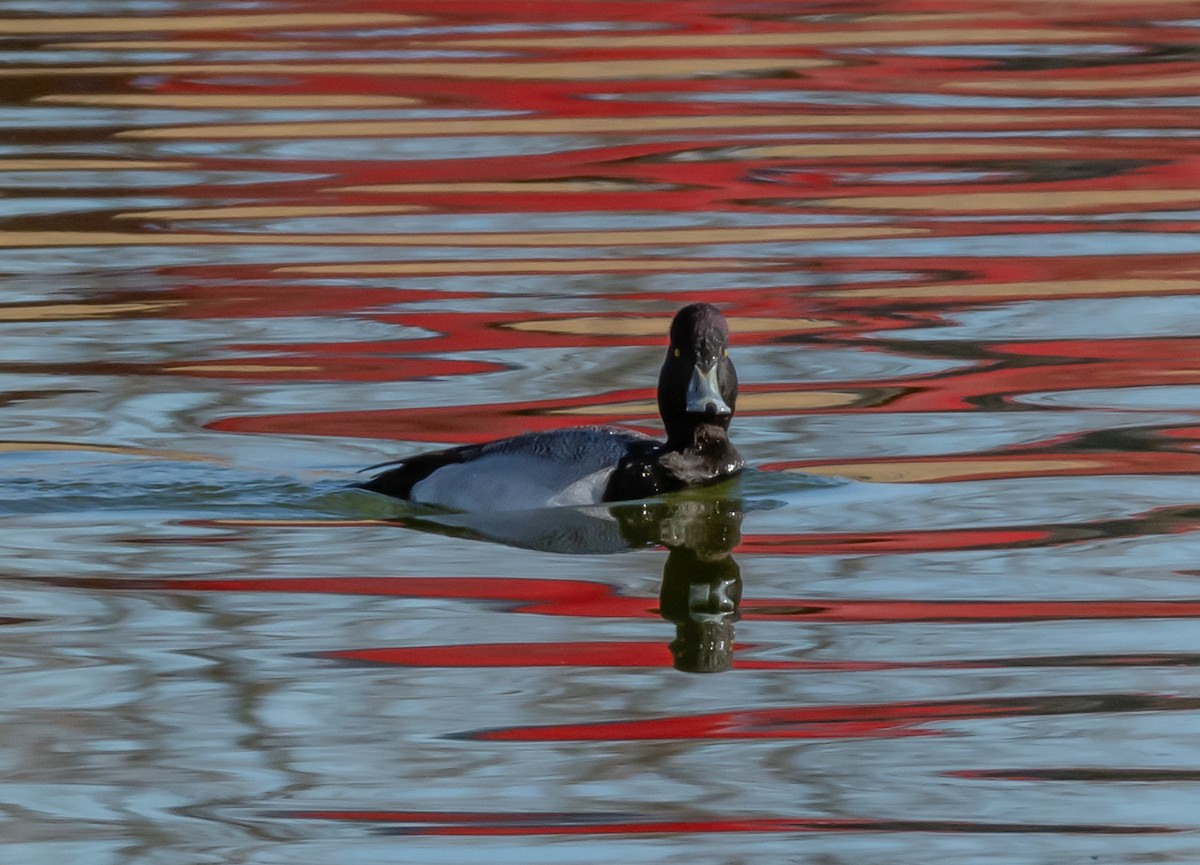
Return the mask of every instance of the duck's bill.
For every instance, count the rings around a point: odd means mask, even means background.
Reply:
[[[716,416],[732,416],[732,410],[721,395],[718,380],[719,363],[706,370],[697,365],[693,369],[686,397],[686,412]]]

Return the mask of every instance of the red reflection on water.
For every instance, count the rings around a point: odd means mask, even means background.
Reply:
[[[481,418],[486,416],[487,437],[498,437],[578,426],[581,422],[602,424],[628,420],[630,403],[641,407],[633,412],[649,421],[655,414],[653,389],[636,389],[548,400],[518,402],[495,405],[462,405],[407,409],[389,409],[353,412],[294,413],[221,419],[208,424],[208,428],[227,432],[284,433],[315,435],[342,435],[372,438],[457,443],[471,443],[481,440]],[[595,409],[611,402],[615,408],[609,415]],[[575,412],[580,409],[588,409],[584,418]],[[644,430],[654,433],[655,423]]]
[[[1171,387],[1200,384],[1200,367],[1192,361],[1196,340],[1091,340],[996,344],[965,368],[934,375],[821,383],[744,383],[743,394],[769,398],[768,408],[756,410],[750,399],[741,416],[977,411],[991,399],[1012,403],[1024,394],[1080,392],[1097,388]],[[294,413],[228,418],[213,422],[209,428],[236,432],[341,435],[452,443],[474,442],[485,436],[477,421],[482,411],[489,415],[488,437],[573,426],[582,422],[611,423],[654,419],[653,390],[643,387],[566,398],[433,407]],[[574,319],[523,314],[404,314],[380,319],[438,334],[432,337],[388,343],[332,343],[285,346],[238,346],[243,351],[299,352],[297,365],[312,364],[335,378],[339,367],[376,366],[384,376],[390,363],[428,375],[467,374],[500,368],[495,362],[444,361],[427,355],[448,352],[661,344],[664,336],[657,333],[622,334],[623,317],[612,313],[595,316],[597,333],[574,333],[557,329],[560,324],[570,327]],[[806,330],[803,340],[815,343],[856,343],[863,331],[901,327],[895,319],[884,328],[885,315],[861,297],[858,302],[865,307],[850,315],[836,296],[825,301],[811,300],[790,310],[809,319],[831,313],[839,320]],[[724,304],[731,318],[779,316],[782,291],[764,291],[756,299]],[[1192,465],[1163,469],[1161,460],[1133,452],[1113,456],[1114,466],[1096,473],[1193,471]],[[771,344],[788,337],[789,324],[782,320],[778,329],[734,335],[739,345]],[[911,313],[908,324],[937,324],[937,317]],[[823,465],[818,461],[772,464],[771,468]],[[653,368],[646,370],[647,384],[654,375]]]
[[[672,654],[664,642],[565,642],[553,643],[505,643],[352,649],[323,653],[324,657],[353,662],[402,666],[466,668],[563,666],[570,667],[643,667],[668,668],[672,666]],[[734,668],[746,670],[849,671],[865,671],[896,668],[904,665],[870,662],[834,661],[778,660],[739,658],[734,661]],[[753,646],[741,645],[739,651],[753,650]]]
[[[462,302],[464,306],[486,296],[481,293],[445,290],[431,291],[392,286],[381,287],[344,280],[332,283],[315,280],[293,281],[280,278],[278,265],[214,264],[164,268],[160,274],[171,282],[153,296],[165,304],[173,317],[201,319],[307,317],[346,315],[363,315],[423,301]],[[141,297],[136,293],[128,292],[114,297],[132,300]],[[451,263],[447,263],[447,272],[453,272]]]
[[[1071,456],[1065,450],[1031,451],[994,452],[961,456],[914,457],[861,460],[851,464],[830,460],[799,460],[762,466],[768,470],[803,470],[825,474],[853,474],[871,479],[872,469],[883,469],[885,474],[916,470],[917,479],[923,482],[954,482],[1029,477],[1178,474],[1188,475],[1200,473],[1200,455],[1187,453],[1118,451],[1109,453],[1090,451]]]
[[[974,530],[924,530],[854,534],[820,533],[811,535],[775,534],[746,535],[734,552],[771,555],[905,553],[994,548],[1013,548],[1042,545],[1056,541],[1055,532],[1033,528],[997,528]]]
[[[353,663],[408,667],[458,668],[617,667],[626,668],[666,668],[672,666],[671,650],[662,642],[564,642],[553,643],[508,643],[381,647],[341,650],[321,653],[321,657]],[[731,668],[746,671],[855,672],[926,669],[947,669],[954,670],[1037,667],[1190,667],[1200,665],[1200,658],[1194,655],[1139,654],[1131,655],[1067,655],[893,662],[871,661],[841,661],[755,657],[756,644],[739,642]],[[753,620],[788,616],[786,612],[770,612],[761,608],[754,610]],[[976,621],[980,618],[910,619],[905,621]],[[896,621],[892,619],[860,618],[856,621]]]

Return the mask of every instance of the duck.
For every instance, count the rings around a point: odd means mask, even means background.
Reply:
[[[688,488],[713,484],[734,477],[745,469],[745,461],[728,438],[738,393],[738,377],[729,353],[729,326],[719,309],[710,303],[693,303],[680,308],[671,321],[666,351],[657,382],[657,406],[665,431],[665,440],[617,426],[587,426],[527,433],[503,439],[424,453],[364,470],[386,469],[358,486],[370,492],[455,511],[512,511],[590,505],[644,499]]]

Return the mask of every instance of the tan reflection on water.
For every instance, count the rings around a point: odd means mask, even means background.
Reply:
[[[103,454],[114,454],[185,461],[214,463],[221,461],[213,456],[178,450],[144,448],[132,446],[104,445],[70,442],[0,441],[0,452],[24,453],[28,452],[57,451],[98,453]]]
[[[40,304],[24,305],[0,306],[0,321],[9,321],[75,320],[89,318],[104,318],[127,315],[146,315],[163,313],[171,309],[185,305],[184,301],[140,301],[136,302]]]
[[[141,64],[121,66],[41,67],[0,69],[0,76],[57,75],[203,74],[345,74],[387,76],[436,77],[499,80],[581,80],[675,78],[720,74],[766,72],[794,69],[809,69],[834,65],[833,61],[804,58],[688,58],[663,60],[641,60],[547,61],[534,63],[477,61],[465,62],[415,61],[380,62],[277,62]]]
[[[204,15],[138,16],[6,18],[0,28],[7,35],[156,32],[271,30],[291,28],[317,29],[399,25],[409,25],[426,20],[422,17],[388,13],[336,13],[330,14],[308,13],[299,14],[277,13],[235,15]]]
[[[456,182],[434,183],[404,183],[363,185],[340,187],[337,191],[379,193],[487,194],[560,193],[579,193],[633,191],[642,190],[648,185],[632,181],[600,180],[576,180],[572,181]]]
[[[1116,31],[1101,29],[1006,28],[999,30],[980,28],[949,29],[937,28],[924,30],[899,28],[879,29],[857,28],[822,32],[661,34],[607,36],[600,40],[593,36],[544,37],[497,37],[439,40],[437,44],[480,47],[626,50],[630,49],[701,48],[830,47],[849,45],[892,44],[972,44],[996,42],[1000,38],[1006,41],[1023,42],[1097,41],[1112,37]],[[862,22],[869,24],[871,19],[866,17]]]
[[[1183,202],[1200,202],[1200,189],[1102,189],[1069,191],[1057,190],[1008,192],[924,194],[920,196],[870,196],[822,199],[812,202],[823,206],[873,210],[900,210],[981,211],[1035,213],[1120,206],[1161,205]]]
[[[1048,117],[1044,112],[1022,111],[960,111],[947,109],[942,111],[871,114],[867,113],[710,115],[624,117],[494,118],[430,120],[259,123],[181,126],[124,130],[115,137],[136,139],[309,138],[521,135],[561,134],[647,133],[710,129],[732,130],[777,128],[806,130],[835,127],[926,127],[945,128],[1006,127],[1022,124],[1048,125]],[[1068,125],[1101,125],[1112,120],[1112,114],[1071,114],[1061,121]],[[257,64],[216,69],[205,67],[192,70],[198,72],[262,72],[303,71],[290,65],[266,71]],[[118,74],[150,73],[146,67],[127,67]],[[1180,115],[1179,124],[1190,122],[1188,115]],[[161,71],[189,71],[168,67]]]
[[[322,367],[313,365],[289,365],[249,364],[181,364],[164,367],[164,371],[169,373],[198,374],[214,372],[225,374],[234,373],[249,373],[258,374],[281,373],[320,372]]]
[[[1036,92],[1065,92],[1104,93],[1138,90],[1159,92],[1173,88],[1189,88],[1193,90],[1200,88],[1200,73],[1150,75],[1142,74],[1102,79],[1091,77],[1084,79],[1059,78],[1055,79],[984,81],[955,82],[946,89],[982,92],[1015,93]]]
[[[1022,297],[1045,298],[1076,296],[1097,296],[1118,294],[1145,295],[1173,293],[1188,293],[1200,291],[1200,282],[1176,279],[1130,279],[1071,280],[1016,283],[995,283],[880,287],[814,292],[819,295],[841,297],[870,297],[904,299],[930,298],[999,297],[1009,298]]]
[[[149,93],[127,94],[68,94],[44,95],[31,100],[36,103],[117,107],[146,107],[188,109],[212,108],[249,109],[323,108],[333,109],[406,107],[421,104],[421,100],[409,97],[347,94],[265,94]]]
[[[268,41],[226,40],[195,38],[184,35],[176,38],[162,40],[149,38],[132,40],[91,40],[80,42],[52,42],[45,45],[45,49],[58,51],[83,50],[171,51],[175,52],[199,50],[245,50],[249,49],[271,51],[304,49],[313,47],[314,42],[278,40],[272,38]]]
[[[967,157],[994,156],[1007,158],[1019,155],[1048,155],[1069,152],[1068,148],[1042,144],[1011,143],[939,142],[935,152],[927,143],[906,143],[890,141],[860,142],[852,141],[838,141],[825,144],[792,144],[739,148],[728,154],[728,159],[762,159],[766,158],[801,159],[832,159],[916,157],[931,162],[954,156]]]
[[[460,247],[598,246],[625,245],[747,243],[792,240],[816,240],[915,235],[927,233],[921,229],[862,226],[819,227],[805,226],[771,227],[756,228],[675,229],[514,233],[346,234],[324,235],[296,234],[236,234],[192,233],[148,234],[109,232],[33,231],[0,233],[0,248],[91,246],[200,245],[309,245],[324,243],[341,245],[412,246],[446,245]]]
[[[719,259],[568,259],[529,259],[486,261],[440,261],[305,265],[280,266],[273,269],[277,273],[350,275],[354,276],[389,275],[525,273],[564,273],[649,272],[741,270],[755,266],[741,260]]]
[[[849,478],[866,481],[888,483],[910,483],[959,480],[980,475],[1011,474],[1024,474],[1037,475],[1045,472],[1083,470],[1105,467],[1102,462],[1083,459],[1067,459],[989,460],[983,459],[974,461],[962,460],[883,463],[849,463],[809,466],[784,470],[790,472]]]
[[[194,162],[147,160],[88,159],[66,158],[60,159],[24,158],[0,159],[0,170],[9,171],[108,170],[155,169],[188,169],[197,166]]]
[[[395,204],[391,205],[248,205],[221,207],[178,209],[168,209],[122,213],[114,215],[116,219],[163,219],[186,220],[258,218],[287,218],[317,216],[336,216],[420,212],[429,209],[419,205]]]

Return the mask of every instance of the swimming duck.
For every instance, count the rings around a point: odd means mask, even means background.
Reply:
[[[667,351],[658,379],[657,404],[666,432],[666,442],[620,427],[592,426],[526,434],[486,443],[450,448],[372,467],[392,466],[360,486],[365,489],[398,498],[462,511],[521,510],[639,499],[692,486],[709,484],[734,476],[746,466],[726,435],[734,412],[738,388],[736,372],[728,354],[728,326],[718,309],[709,303],[697,303],[680,308],[671,324]]]

